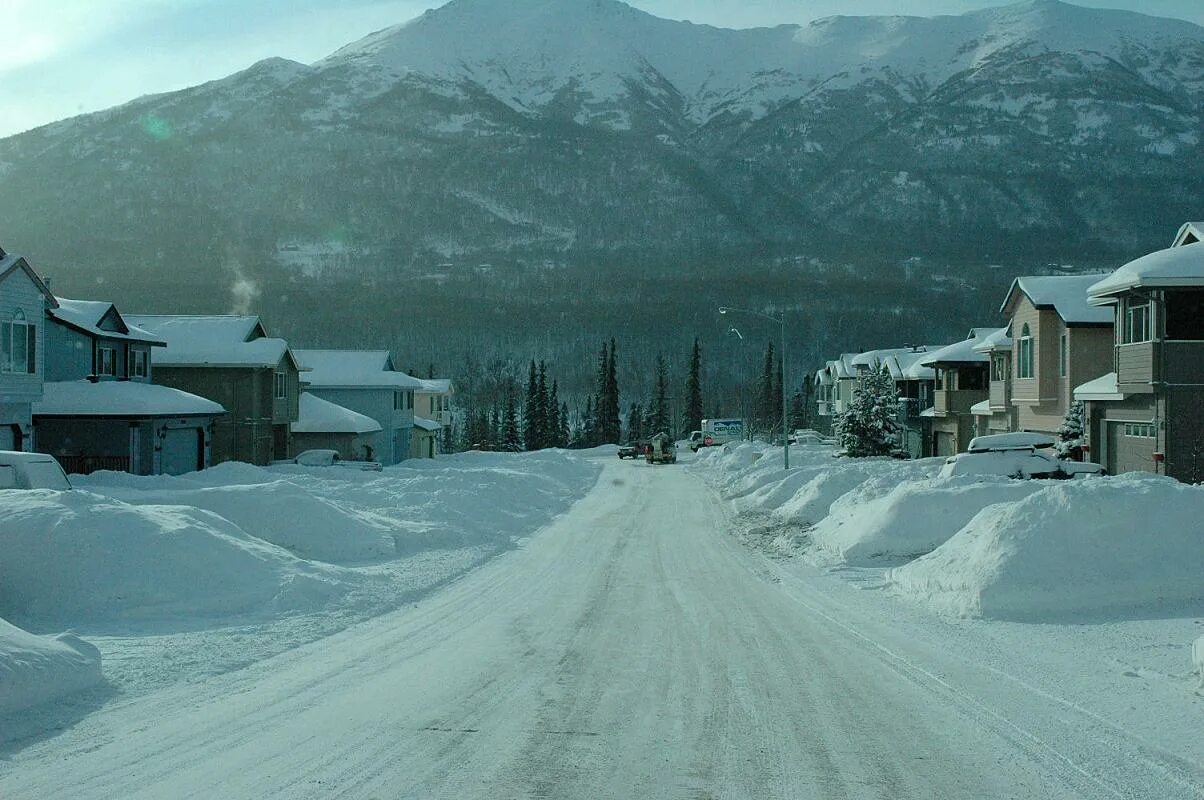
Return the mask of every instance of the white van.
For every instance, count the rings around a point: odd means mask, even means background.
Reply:
[[[0,490],[23,489],[49,489],[63,491],[72,489],[71,484],[63,470],[55,458],[45,454],[10,451],[0,451]]]

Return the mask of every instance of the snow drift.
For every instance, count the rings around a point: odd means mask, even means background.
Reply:
[[[1026,499],[986,507],[943,546],[908,565],[891,570],[887,578],[893,590],[955,615],[1030,621],[1044,621],[1133,618],[1179,612],[1199,613],[1204,607],[1204,488],[1184,485],[1168,478],[1133,473],[1118,477],[1047,484]]]
[[[0,715],[18,711],[93,687],[101,682],[100,653],[94,646],[69,633],[53,636],[36,636],[0,619]]]

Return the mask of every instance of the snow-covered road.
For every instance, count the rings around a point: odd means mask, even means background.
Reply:
[[[784,579],[773,563],[736,542],[726,508],[702,482],[683,468],[608,462],[596,489],[562,518],[523,544],[421,602],[232,673],[113,702],[59,735],[34,743],[0,761],[0,797],[11,798],[638,798],[1160,798],[1200,796],[1200,768],[1129,737],[1123,729],[962,653],[907,636],[885,618],[815,587]]]

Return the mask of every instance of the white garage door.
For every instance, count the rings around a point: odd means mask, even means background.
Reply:
[[[161,456],[161,469],[164,474],[178,475],[197,471],[200,452],[200,428],[188,428],[186,429],[169,429],[163,442]]]

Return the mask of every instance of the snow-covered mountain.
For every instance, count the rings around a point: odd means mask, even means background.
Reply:
[[[833,17],[805,25],[734,31],[660,19],[614,0],[454,0],[409,22],[368,36],[311,65],[272,59],[219,81],[62,122],[0,141],[0,238],[52,267],[69,286],[95,275],[138,274],[158,286],[185,263],[201,273],[219,263],[238,275],[413,275],[457,264],[504,260],[589,264],[635,258],[688,269],[701,258],[800,253],[849,259],[868,253],[1028,264],[1067,259],[1105,263],[1163,243],[1181,220],[1199,216],[1204,177],[1198,168],[1204,91],[1204,29],[1181,21],[1037,0],[954,17]]]

